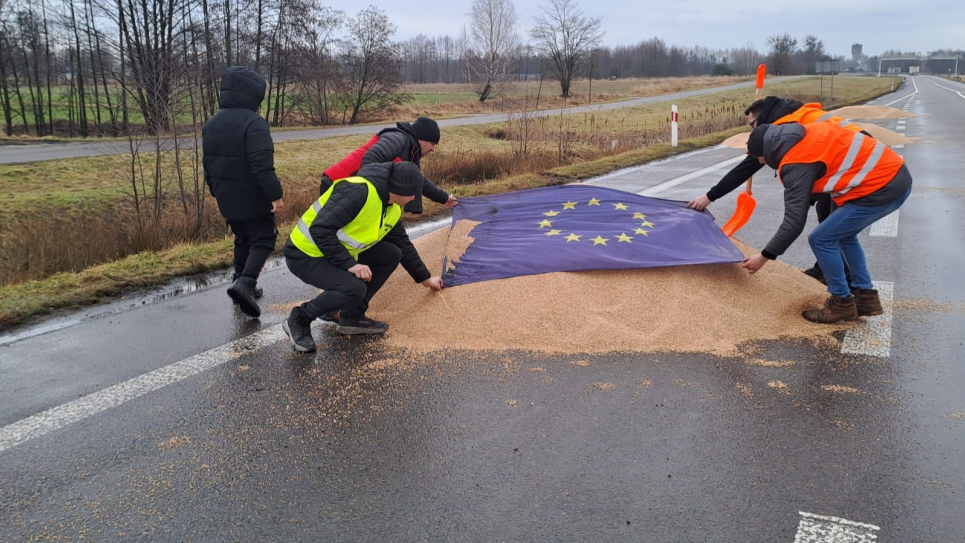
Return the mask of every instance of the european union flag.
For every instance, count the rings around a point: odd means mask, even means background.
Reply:
[[[461,199],[453,214],[453,225],[462,220],[479,222],[468,235],[474,239],[463,255],[446,255],[444,279],[446,286],[541,273],[598,269],[617,269],[741,262],[744,257],[715,223],[711,214],[687,209],[684,202],[656,199],[616,190],[586,185],[566,185],[515,192],[493,196]]]

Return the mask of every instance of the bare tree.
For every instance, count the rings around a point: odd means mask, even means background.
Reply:
[[[472,54],[469,72],[474,78],[470,82],[475,93],[479,95],[479,101],[483,102],[493,94],[500,82],[504,81],[511,61],[519,45],[519,36],[516,28],[517,16],[512,0],[474,0],[470,13],[468,44]]]
[[[594,47],[598,45],[604,33],[601,29],[601,19],[586,16],[573,0],[549,0],[549,4],[543,7],[543,14],[535,18],[535,26],[531,31],[531,35],[541,53],[551,60],[551,69],[561,86],[563,98],[569,98],[571,81],[577,72],[589,58]]]
[[[770,67],[773,75],[782,75],[790,69],[791,59],[791,55],[795,50],[797,46],[797,40],[786,33],[782,35],[773,35],[768,38],[768,44],[770,48],[769,55],[771,63]]]
[[[346,104],[351,110],[349,124],[356,123],[360,114],[380,109],[392,104],[401,102],[405,97],[398,92],[403,82],[400,73],[400,56],[396,45],[390,40],[396,29],[382,10],[372,6],[359,12],[356,18],[348,23],[349,37],[343,56],[343,63],[347,88]]]

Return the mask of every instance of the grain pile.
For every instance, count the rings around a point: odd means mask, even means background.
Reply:
[[[912,118],[917,116],[913,114],[899,109],[886,106],[849,106],[830,111],[834,115],[849,120],[856,119],[867,120]]]
[[[880,126],[869,123],[854,123],[869,134],[878,141],[888,146],[909,144],[914,142],[915,140]]]
[[[736,345],[747,341],[777,339],[828,339],[839,327],[811,324],[799,315],[803,309],[821,304],[827,295],[823,286],[789,265],[772,261],[753,277],[735,265],[716,265],[664,268],[554,273],[469,284],[433,293],[414,283],[400,267],[371,303],[370,316],[390,322],[386,344],[415,351],[516,349],[563,353],[629,351],[644,352],[661,351],[734,353]],[[439,274],[447,243],[460,248],[464,242],[448,239],[448,229],[442,229],[414,242],[432,273]],[[755,250],[738,244],[747,255]],[[459,227],[463,238],[470,229]]]

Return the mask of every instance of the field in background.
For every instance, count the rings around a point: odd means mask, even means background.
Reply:
[[[184,191],[172,173],[175,158],[169,152],[161,157],[160,169],[165,172],[164,211],[158,220],[138,230],[138,213],[134,205],[130,155],[72,159],[0,167],[0,285],[14,285],[1,290],[13,300],[18,299],[16,283],[44,278],[66,270],[81,270],[138,252],[135,267],[100,266],[109,277],[107,292],[153,283],[180,273],[191,273],[226,264],[230,250],[227,241],[212,245],[205,240],[224,240],[228,233],[212,199],[203,190],[197,210],[193,180],[184,180]],[[539,118],[517,115],[507,123],[447,128],[437,151],[422,163],[428,177],[458,196],[472,196],[584,178],[669,154],[669,103],[661,102],[625,109]],[[276,166],[285,190],[286,209],[279,217],[279,223],[290,223],[315,200],[320,172],[369,138],[364,135],[280,143],[276,147]],[[742,111],[753,99],[753,91],[744,89],[679,100],[681,139],[719,135],[744,126]],[[889,78],[836,77],[835,103],[863,101],[890,90]],[[818,80],[799,80],[768,86],[767,93],[812,101],[818,99]],[[57,307],[39,300],[14,311],[21,317]],[[74,284],[71,279],[58,276],[39,283],[21,283],[33,296],[38,284],[52,281],[60,286]],[[180,158],[184,172],[194,171],[194,150],[183,150]],[[105,279],[92,269],[83,276],[102,293]],[[145,224],[144,214],[155,202],[141,202],[141,225]],[[427,204],[427,217],[440,211],[439,206]],[[13,321],[0,315],[0,327]],[[175,254],[164,249],[177,245],[181,248]],[[647,150],[668,148],[660,155]],[[1,313],[12,311],[6,302]],[[148,270],[152,260],[159,269]],[[136,269],[139,277],[126,276]]]

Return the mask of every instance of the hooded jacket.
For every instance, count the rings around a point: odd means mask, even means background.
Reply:
[[[241,221],[269,214],[271,210],[271,202],[282,198],[283,190],[277,178],[273,162],[273,145],[268,124],[257,112],[266,90],[266,83],[262,76],[247,67],[234,66],[227,69],[222,76],[219,101],[221,110],[205,123],[202,135],[204,177],[211,193],[215,198],[222,214],[228,221]]]
[[[327,179],[323,178],[320,187],[320,193],[326,191],[334,179],[329,171],[349,172],[350,176],[364,165],[377,163],[405,161],[412,162],[421,167],[420,163],[422,151],[415,130],[409,122],[398,122],[395,128],[388,128],[381,131],[377,134],[378,140],[363,153],[360,164],[353,162],[357,159],[357,153],[353,153],[325,172]],[[431,200],[444,205],[449,199],[449,193],[439,188],[426,178],[423,187],[422,194]],[[405,206],[404,211],[420,215],[424,210],[421,195]]]
[[[363,185],[343,182],[336,185],[324,206],[310,226],[309,232],[313,240],[326,259],[339,268],[347,270],[358,263],[337,238],[337,232],[358,216],[365,204],[368,197],[368,188]],[[402,253],[401,265],[417,283],[429,279],[431,275],[408,236],[401,220],[379,243],[387,242],[399,247]],[[389,180],[396,163],[387,162],[365,165],[357,173],[357,177],[363,177],[373,185],[382,201],[383,208],[388,207],[389,193]],[[289,238],[284,248],[284,253],[287,258],[312,258],[297,248]]]
[[[784,186],[784,219],[777,232],[762,251],[762,255],[772,260],[783,254],[802,233],[807,221],[808,211],[813,196],[814,184],[826,174],[826,166],[822,162],[785,164],[778,173]],[[804,126],[796,124],[772,125],[767,128],[764,137],[764,158],[767,165],[776,170],[789,150],[804,139],[806,132]],[[904,194],[911,185],[912,179],[906,166],[902,165],[890,182],[874,193],[847,202],[847,204],[869,206],[886,205]]]
[[[738,188],[762,168],[757,159],[748,156],[730,171],[713,187],[708,191],[707,196],[711,201],[715,201]],[[764,99],[763,108],[757,118],[758,124],[770,124],[787,115],[796,111],[802,107],[803,103],[796,100],[779,98],[774,96],[769,96]]]

